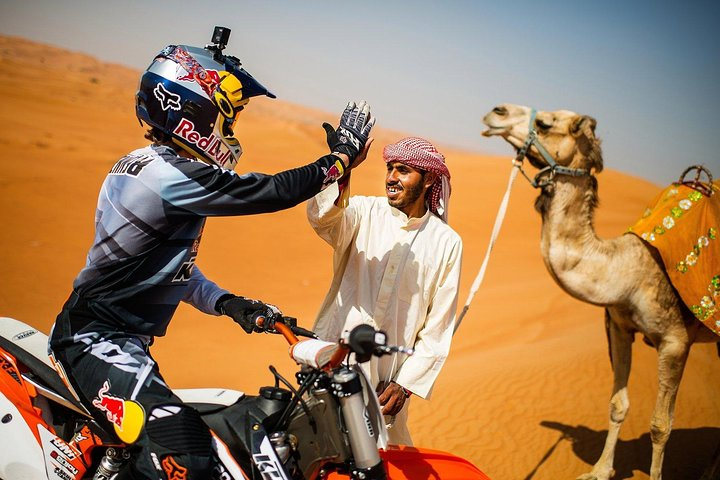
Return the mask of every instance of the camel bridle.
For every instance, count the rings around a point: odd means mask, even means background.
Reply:
[[[553,184],[556,175],[564,175],[577,177],[590,175],[590,171],[585,169],[573,168],[565,167],[558,164],[537,138],[537,131],[534,125],[537,112],[534,108],[531,111],[529,126],[529,133],[522,146],[518,151],[513,163],[534,188],[543,188]],[[540,170],[532,180],[522,169],[523,160],[527,157],[527,153],[531,146],[535,147],[548,165]]]

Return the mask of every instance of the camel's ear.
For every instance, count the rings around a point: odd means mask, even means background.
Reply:
[[[588,158],[588,165],[585,167],[598,173],[603,170],[603,162],[599,140],[595,135],[596,121],[593,117],[587,116],[579,116],[572,120],[571,133],[573,137],[577,139],[578,146],[580,150]]]
[[[571,135],[577,136],[588,129],[594,138],[595,129],[597,124],[596,120],[592,117],[585,115],[578,115],[573,121],[571,127]]]

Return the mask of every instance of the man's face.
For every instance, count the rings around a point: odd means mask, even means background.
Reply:
[[[424,214],[424,199],[426,188],[424,184],[424,173],[410,166],[397,162],[392,161],[387,163],[386,188],[386,194],[390,205],[402,211],[408,215]]]

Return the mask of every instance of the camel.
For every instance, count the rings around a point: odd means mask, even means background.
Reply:
[[[542,216],[541,253],[550,275],[565,292],[582,301],[605,307],[605,321],[614,381],[610,403],[609,428],[602,454],[589,473],[579,476],[577,480],[606,480],[613,476],[614,453],[620,429],[629,407],[627,386],[631,365],[632,343],[637,332],[658,351],[658,392],[650,427],[652,450],[650,479],[661,480],[665,445],[670,435],[676,396],[691,345],[696,342],[718,342],[720,338],[702,324],[681,301],[669,280],[659,256],[636,235],[627,234],[608,240],[598,238],[594,230],[593,219],[598,200],[596,174],[603,169],[600,141],[595,136],[596,121],[591,117],[565,110],[546,112],[519,105],[503,104],[496,107],[482,119],[488,130],[481,132],[485,136],[500,136],[518,150],[516,165],[520,166],[523,158],[540,171],[531,183],[541,189],[534,207]],[[720,478],[720,448],[716,459],[703,478]]]

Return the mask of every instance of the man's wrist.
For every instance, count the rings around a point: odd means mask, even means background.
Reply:
[[[406,398],[409,398],[412,394],[412,392],[406,388],[396,382],[392,382],[399,386]]]

